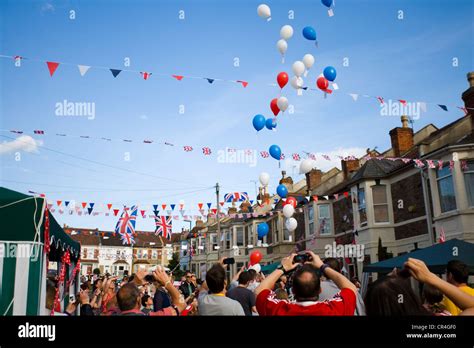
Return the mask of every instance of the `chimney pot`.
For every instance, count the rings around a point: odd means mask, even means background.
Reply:
[[[404,115],[401,116],[402,128],[409,128],[408,123],[409,123],[409,119],[408,116]]]

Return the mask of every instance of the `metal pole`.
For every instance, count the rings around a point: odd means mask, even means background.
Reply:
[[[220,219],[220,213],[219,194],[219,183],[216,183],[215,187],[216,189],[216,193],[217,213],[217,229],[218,247],[219,245],[218,251],[218,255],[217,253],[218,259],[220,259],[221,239]]]

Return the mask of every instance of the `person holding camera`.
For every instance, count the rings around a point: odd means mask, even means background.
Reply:
[[[357,290],[354,284],[345,277],[322,262],[319,256],[310,251],[307,251],[303,254],[294,254],[282,259],[280,266],[260,283],[259,287],[254,291],[257,296],[256,305],[259,315],[264,316],[289,316],[312,315],[342,315],[353,316],[356,306],[356,298]],[[292,289],[296,302],[290,302],[286,300],[278,300],[273,291],[275,284],[282,275],[286,275],[292,278]],[[332,280],[340,290],[333,298],[322,302],[318,301],[318,297],[321,290],[320,283],[320,279],[321,273],[327,278]]]

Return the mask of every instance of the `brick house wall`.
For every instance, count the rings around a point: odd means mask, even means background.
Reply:
[[[420,235],[425,234],[428,232],[428,227],[427,222],[424,218],[423,220],[416,221],[411,223],[405,224],[401,226],[395,227],[395,239],[397,240],[401,239],[408,238]]]
[[[425,207],[422,184],[422,177],[418,174],[416,174],[391,184],[392,203],[393,209],[394,223],[398,223],[420,217],[425,216]],[[399,208],[399,200],[403,200],[403,208]]]
[[[352,202],[349,195],[349,197],[345,197],[338,200],[333,203],[334,225],[335,234],[344,233],[342,232],[348,231],[353,229],[353,223],[354,225],[353,219]]]

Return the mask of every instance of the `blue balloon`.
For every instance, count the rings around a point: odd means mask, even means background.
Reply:
[[[284,184],[279,184],[281,185],[277,186],[277,194],[282,198],[286,198],[288,193],[288,189],[287,188]]]
[[[303,35],[307,40],[316,41],[316,32],[314,28],[309,26],[308,26],[303,29]]]
[[[279,146],[277,145],[271,145],[269,149],[269,152],[271,156],[275,159],[280,160],[281,158],[281,150]]]
[[[270,130],[271,130],[277,126],[276,119],[272,118],[268,118],[265,123],[266,128]]]
[[[257,114],[259,115],[255,115],[253,119],[253,127],[258,131],[262,130],[265,126],[265,122],[266,122],[265,118],[263,115]]]
[[[333,82],[336,78],[337,73],[335,68],[331,66],[329,66],[325,68],[323,72],[324,77],[329,81]]]
[[[333,2],[333,0],[322,0],[322,4],[327,7],[329,8],[329,6],[330,8]]]
[[[262,223],[257,226],[257,228],[258,238],[260,239],[264,237],[268,234],[269,230],[269,227],[267,223]]]

